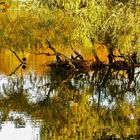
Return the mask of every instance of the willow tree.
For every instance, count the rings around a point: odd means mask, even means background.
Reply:
[[[140,30],[140,12],[139,4],[138,0],[133,1],[125,0],[119,0],[115,1],[109,0],[77,0],[73,1],[69,0],[52,0],[48,1],[42,0],[38,5],[34,2],[29,2],[24,6],[20,4],[20,11],[18,11],[18,16],[15,18],[11,18],[12,16],[8,14],[4,14],[0,19],[1,26],[0,27],[1,32],[0,37],[1,47],[10,47],[17,50],[24,50],[28,48],[40,47],[45,46],[49,42],[53,48],[61,47],[74,46],[77,44],[92,51],[97,61],[100,62],[95,50],[96,44],[101,44],[101,46],[106,46],[107,49],[110,56],[110,63],[114,56],[113,52],[115,49],[120,50],[124,53],[123,57],[127,56],[129,57],[135,51],[139,52],[139,44],[140,36],[139,38]],[[54,54],[60,54],[55,51]]]
[[[95,51],[94,48],[95,44],[101,44],[106,46],[109,54],[114,55],[112,54],[114,50],[115,49],[122,50],[126,55],[130,55],[135,51],[139,50],[139,45],[140,23],[139,25],[140,20],[140,16],[139,1],[137,0],[132,1],[128,0],[119,0],[115,1],[109,0],[77,0],[73,1],[67,0],[49,0],[51,1],[42,0],[41,3],[46,4],[51,10],[58,9],[64,12],[66,16],[74,19],[77,23],[77,28],[74,29],[73,40],[75,42],[79,42],[85,47],[93,48],[93,52],[95,56],[97,56]]]
[[[3,48],[9,48],[18,51],[24,51],[28,49],[36,48],[40,48],[44,46],[46,46],[46,38],[50,41],[53,46],[67,46],[68,39],[69,37],[69,41],[74,27],[76,23],[74,22],[72,18],[65,18],[64,14],[61,10],[57,9],[50,10],[48,7],[40,7],[35,3],[28,1],[25,6],[25,4],[18,4],[18,8],[17,11],[13,11],[14,7],[15,4],[11,5],[11,11],[9,12],[1,12],[0,15],[0,42],[0,47]]]

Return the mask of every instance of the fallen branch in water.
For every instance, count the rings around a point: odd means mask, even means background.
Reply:
[[[60,58],[63,58],[71,67],[75,69],[75,65],[72,62],[71,59],[66,56],[64,54],[62,54],[56,51],[56,49],[51,46],[50,42],[46,39],[46,42],[48,45],[47,47],[51,49],[59,62],[59,61]],[[62,59],[61,60],[62,60]]]

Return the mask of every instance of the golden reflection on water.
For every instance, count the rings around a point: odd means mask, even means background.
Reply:
[[[23,73],[27,74],[32,71],[40,75],[45,74],[50,70],[49,67],[46,66],[56,60],[54,56],[38,55],[33,54],[35,53],[24,52],[25,53],[20,52],[16,52],[16,53],[21,60],[22,60],[23,57],[26,57],[26,69],[22,69],[22,65],[16,72],[16,74],[20,74]],[[7,50],[0,50],[0,73],[7,75],[11,74],[21,63],[17,58],[11,51]],[[81,49],[81,48],[77,46],[75,49],[78,52],[83,56],[85,60],[94,60],[94,58],[92,52],[92,51]],[[96,45],[96,50],[99,57],[103,62],[107,62],[107,51],[105,47],[97,46]],[[71,55],[74,55],[73,51],[69,48],[59,48],[58,46],[57,51],[62,53],[69,57],[70,59]],[[39,51],[41,50],[37,51],[37,52],[41,52],[43,50]],[[36,50],[34,51],[35,52],[36,52]],[[51,54],[50,50],[49,51]],[[47,51],[48,53],[48,50]]]
[[[131,134],[134,135],[138,133],[139,128],[138,120],[140,112],[139,109],[139,101],[135,101],[135,106],[127,101],[124,96],[127,95],[131,92],[124,92],[126,83],[123,81],[116,81],[116,79],[109,79],[106,85],[103,90],[101,85],[96,82],[103,81],[104,75],[108,69],[97,74],[97,80],[91,74],[92,80],[87,82],[90,78],[85,75],[74,77],[74,85],[70,83],[68,87],[66,82],[57,83],[57,86],[52,84],[52,88],[54,85],[54,92],[56,92],[49,100],[46,98],[40,101],[36,104],[29,103],[25,94],[21,92],[17,92],[20,94],[11,95],[15,93],[13,93],[3,100],[0,101],[1,110],[5,111],[5,116],[12,110],[22,112],[28,112],[31,117],[39,120],[43,120],[43,125],[42,129],[40,133],[41,140],[52,139],[75,139],[77,136],[80,139],[94,139],[93,136],[96,138],[100,138],[105,135],[107,137],[115,134],[118,138],[122,135],[127,136]],[[17,53],[17,54],[21,60],[25,56],[27,59],[27,67],[25,70],[20,67],[16,73],[19,74],[23,72],[24,73],[28,74],[29,71],[33,71],[39,75],[46,74],[49,70],[49,68],[45,66],[55,60],[55,57],[50,57],[43,55],[36,55],[32,53],[23,53]],[[7,50],[8,51],[0,51],[1,56],[0,59],[1,64],[0,69],[0,73],[3,73],[7,75],[10,73],[21,63],[13,53]],[[105,54],[103,49],[101,48],[96,51],[100,53],[100,58],[102,61],[107,58],[107,53]],[[58,51],[70,57],[71,54],[69,49],[69,52],[67,48],[62,50],[58,48]],[[38,88],[37,94],[44,90],[45,94],[49,92],[46,90],[47,86],[42,86],[45,88]],[[93,55],[88,55],[82,52],[82,54],[86,59],[91,59]],[[32,87],[32,85],[28,83],[29,87],[31,90],[35,88],[34,83]],[[96,104],[89,104],[89,98]],[[37,79],[33,76],[31,79]],[[110,109],[106,107],[110,105]],[[18,118],[18,123],[21,123]],[[57,78],[59,76],[56,74]],[[36,84],[36,80],[34,81]],[[113,74],[116,75],[116,73]],[[87,88],[84,87],[87,86]]]
[[[47,71],[45,70],[49,70],[48,67],[45,67],[44,69],[44,65],[46,65],[52,62],[54,58],[52,57],[48,57],[44,55],[38,55],[36,56],[35,54],[27,53],[17,53],[18,56],[21,60],[24,57],[26,57],[27,61],[26,59],[26,69],[23,69],[22,66],[20,67],[19,68],[16,72],[16,74],[24,73],[26,74],[31,71],[35,71],[33,72],[40,74],[45,74],[43,73]],[[9,51],[5,51],[1,50],[0,53],[0,60],[1,64],[0,69],[0,73],[7,75],[11,74],[21,63],[13,53]]]

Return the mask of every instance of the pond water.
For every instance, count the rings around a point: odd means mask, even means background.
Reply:
[[[2,140],[20,140],[18,139],[23,140],[40,140],[40,135],[41,123],[38,123],[40,122],[36,120],[34,121],[30,118],[25,115],[24,113],[18,112],[10,112],[9,115],[11,116],[9,116],[11,120],[4,121],[1,125],[0,138]]]
[[[70,139],[74,140],[79,139],[85,139],[90,140],[115,138],[122,139],[128,139],[132,138],[139,139],[140,133],[140,83],[139,68],[135,69],[135,74],[133,79],[131,80],[125,71],[118,71],[110,70],[108,67],[104,69],[86,72],[76,71],[71,71],[64,68],[50,68],[46,65],[54,61],[54,57],[47,57],[43,55],[39,56],[28,53],[21,53],[17,54],[20,59],[26,57],[26,64],[22,64],[14,54],[9,51],[1,51],[1,55],[0,60],[1,64],[0,69],[0,119],[1,123],[0,128],[0,140],[43,140],[52,139],[57,140],[66,139]]]
[[[9,110],[6,115],[7,115],[5,119],[4,117],[4,120],[2,120],[5,113],[5,108],[2,112],[2,105],[0,108],[1,113],[0,118],[1,125],[0,126],[0,140],[25,140],[40,140],[41,123],[40,122],[41,120],[34,119],[28,116],[27,112],[23,112],[22,108],[19,109],[21,110],[16,109],[10,110],[10,106],[9,109]],[[42,75],[44,72],[43,66],[42,68],[39,68],[47,62],[48,61],[42,61],[46,58],[44,57],[35,57],[35,55],[27,54],[24,55],[20,53],[17,55],[22,58],[23,57],[28,57],[27,65],[27,69],[23,69],[21,64],[20,62],[14,54],[9,51],[2,51],[1,49],[0,56],[1,54],[0,60],[1,64],[0,69],[0,95],[3,96],[4,90],[3,91],[3,86],[7,86],[9,89],[11,85],[8,84],[15,82],[8,79],[16,79],[18,82],[18,78],[21,79],[19,78],[23,75],[27,76],[29,73],[34,71],[34,72],[40,74],[38,75]],[[26,87],[27,86],[28,82],[25,86]],[[23,121],[24,123],[21,122]]]

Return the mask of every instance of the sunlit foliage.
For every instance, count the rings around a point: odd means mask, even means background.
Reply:
[[[93,42],[99,44],[97,43],[105,44],[109,49],[112,48],[117,48],[125,50],[126,53],[138,50],[139,43],[140,25],[140,16],[139,1],[128,1],[130,0],[122,1],[103,0],[101,1],[89,0],[81,1],[83,0],[69,1],[62,0],[56,1],[58,0],[47,1],[43,0],[40,2],[46,3],[48,7],[52,10],[54,9],[58,9],[62,10],[65,14],[65,16],[73,17],[76,22],[77,22],[78,26],[76,30],[75,29],[75,34],[73,38],[80,41],[81,43],[87,47],[90,47],[91,45],[90,39],[92,38],[95,41]]]
[[[54,46],[69,46],[79,44],[87,49],[91,49],[94,44],[102,44],[107,45],[108,49],[113,48],[118,48],[125,51],[126,53],[134,51],[139,50],[140,16],[139,1],[114,1],[109,0],[97,1],[92,0],[80,1],[79,0],[73,1],[67,1],[63,0],[57,1],[58,0],[46,1],[45,0],[38,3],[30,1],[24,4],[24,3],[19,4],[19,9],[15,12],[4,13],[3,15],[1,12],[0,23],[3,26],[0,26],[1,33],[0,37],[1,43],[0,47],[10,47],[14,48],[18,50],[22,50],[28,47],[40,47],[45,45],[45,39],[48,38]],[[12,11],[12,4],[10,10]],[[16,17],[17,18],[13,18],[12,15]],[[92,43],[90,42],[92,38]]]
[[[1,41],[0,47],[5,48],[13,48],[13,49],[18,51],[22,51],[28,48],[40,48],[46,45],[46,39],[49,39],[53,45],[58,46],[68,46],[70,41],[73,34],[73,28],[75,27],[75,23],[72,18],[65,17],[64,13],[60,10],[54,10],[52,11],[47,8],[40,7],[36,7],[34,6],[36,5],[28,3],[30,4],[25,5],[19,9],[18,8],[16,12],[6,13],[1,13],[0,22],[1,26],[0,27],[1,32],[0,33],[0,43]],[[12,12],[12,7],[11,10]]]

